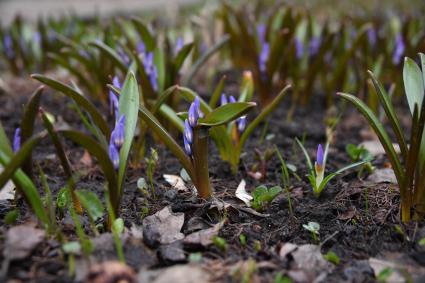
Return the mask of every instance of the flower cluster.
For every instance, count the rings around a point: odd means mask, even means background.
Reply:
[[[125,131],[125,116],[124,114],[119,117],[119,102],[117,98],[111,90],[109,94],[110,104],[110,109],[111,113],[114,113],[115,117],[115,127],[111,134],[110,138],[109,149],[109,156],[113,164],[115,169],[119,169],[120,157],[120,149],[124,143]],[[112,81],[115,88],[121,88],[121,85],[117,76],[114,77]]]
[[[396,38],[395,44],[395,48],[393,53],[393,57],[392,60],[394,65],[398,65],[401,61],[403,55],[405,51],[405,44],[403,40],[403,38],[401,34],[398,34]]]
[[[152,88],[154,91],[158,91],[158,71],[156,66],[154,62],[154,53],[152,52],[147,52],[145,46],[143,42],[139,42],[137,45],[137,51],[139,55],[143,57],[143,63],[146,75],[147,75],[151,84]]]
[[[193,130],[193,128],[197,125],[198,119],[203,117],[204,115],[202,111],[200,109],[200,101],[198,97],[196,97],[194,101],[191,104],[189,108],[188,114],[188,118],[184,120],[184,133],[183,137],[185,150],[186,154],[190,156],[192,155],[192,147],[194,139]]]
[[[238,132],[241,133],[245,130],[246,126],[246,115],[241,117],[236,120]],[[220,98],[220,105],[222,106],[228,103],[235,103],[236,101],[236,99],[231,95],[230,95],[228,100],[226,96],[226,95],[223,93]]]
[[[121,115],[118,121],[116,122],[115,127],[111,134],[109,146],[109,156],[116,170],[119,168],[120,160],[120,150],[123,144],[124,144],[125,130],[125,115]]]

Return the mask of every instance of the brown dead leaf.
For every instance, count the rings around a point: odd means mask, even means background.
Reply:
[[[11,261],[23,259],[29,256],[30,254],[39,243],[41,243],[45,236],[45,231],[40,229],[35,228],[35,226],[31,224],[25,224],[17,226],[11,228],[7,231],[6,238],[5,247],[3,253],[4,257]]]
[[[83,155],[80,160],[80,162],[84,165],[88,167],[92,167],[93,163],[91,156],[88,152],[89,151],[85,150]]]
[[[184,223],[184,213],[173,213],[170,207],[166,207],[153,215],[146,217],[143,221],[143,238],[146,243],[147,244],[152,247],[156,246],[159,244],[169,244],[177,240],[180,240],[184,238],[184,234],[180,232]]]
[[[337,219],[342,220],[347,220],[351,219],[355,217],[357,212],[356,208],[354,206],[350,206],[345,212],[338,215]]]
[[[190,234],[186,236],[184,240],[184,244],[195,245],[201,245],[205,247],[211,244],[212,244],[212,238],[217,235],[219,231],[223,224],[222,222],[219,222],[212,227],[207,229],[195,232]]]

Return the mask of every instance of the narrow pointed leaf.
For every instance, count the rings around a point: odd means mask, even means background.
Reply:
[[[209,101],[209,105],[212,109],[216,107],[218,102],[220,98],[224,88],[224,84],[226,79],[226,76],[222,76],[222,77],[216,87]]]
[[[81,108],[88,112],[95,125],[97,125],[102,132],[106,136],[110,136],[110,130],[108,125],[103,117],[93,104],[88,100],[82,94],[71,87],[62,83],[58,81],[42,75],[34,74],[31,77],[52,88],[60,92],[74,100]]]
[[[211,127],[226,124],[231,121],[244,115],[254,107],[257,105],[253,102],[237,102],[235,103],[229,103],[225,105],[219,107],[215,109],[210,113],[206,115],[204,119],[200,119],[198,122],[199,125],[204,126]]]
[[[185,44],[176,56],[174,64],[175,64],[175,67],[176,71],[180,70],[184,62],[191,51],[193,47],[194,44],[192,43],[188,43],[190,44]]]
[[[97,48],[98,49],[112,61],[116,67],[117,67],[122,71],[120,72],[126,73],[127,69],[126,65],[122,61],[120,57],[115,50],[111,48],[111,47],[100,41],[94,41],[89,43],[89,45]]]
[[[423,76],[420,69],[416,63],[410,58],[406,57],[405,59],[403,71],[403,78],[405,91],[411,113],[413,116],[414,106],[415,104],[422,105],[424,94],[424,85]]]

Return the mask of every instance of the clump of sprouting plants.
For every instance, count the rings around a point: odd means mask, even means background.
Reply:
[[[0,164],[5,168],[0,175],[0,189],[11,179],[16,186],[17,195],[27,202],[49,234],[61,240],[63,250],[70,262],[70,273],[74,273],[73,257],[81,251],[88,256],[94,248],[79,216],[85,213],[88,217],[90,234],[97,235],[106,229],[112,231],[119,260],[125,261],[120,236],[124,230],[124,222],[120,217],[122,197],[125,193],[127,170],[143,163],[147,179],[139,184],[145,199],[144,217],[149,211],[149,200],[156,197],[154,173],[161,161],[155,149],[146,155],[145,142],[148,136],[173,154],[187,173],[200,199],[210,200],[214,193],[209,174],[209,142],[213,142],[222,160],[230,165],[230,171],[237,177],[246,143],[252,135],[282,103],[287,94],[291,94],[287,116],[292,117],[298,104],[306,104],[313,93],[324,92],[327,106],[334,105],[334,91],[356,92],[370,101],[369,106],[353,95],[340,93],[341,97],[355,105],[366,118],[382,143],[396,176],[401,196],[401,220],[423,219],[425,212],[425,149],[424,54],[419,54],[421,65],[408,58],[404,60],[402,81],[398,73],[404,56],[416,53],[424,43],[422,33],[425,22],[413,17],[390,26],[361,19],[355,24],[334,25],[317,22],[310,12],[279,4],[267,18],[261,8],[255,17],[248,16],[248,12],[224,3],[219,7],[217,23],[225,28],[216,41],[201,50],[203,37],[195,31],[188,36],[178,29],[172,30],[145,22],[139,18],[123,19],[106,23],[108,30],[95,22],[88,23],[73,17],[45,22],[40,20],[35,28],[17,18],[9,28],[0,28],[0,64],[16,76],[60,68],[72,76],[68,84],[44,75],[35,74],[31,77],[54,90],[53,95],[64,96],[80,119],[82,126],[80,130],[61,128],[54,115],[41,108],[42,86],[36,90],[25,106],[20,125],[14,130],[12,143],[0,122]],[[347,144],[347,152],[353,163],[329,173],[329,165],[332,134],[328,134],[324,145],[316,145],[314,164],[303,142],[296,140],[304,155],[308,168],[307,177],[315,196],[319,197],[330,181],[340,174],[355,167],[372,172],[371,156],[363,147]],[[223,61],[231,61],[233,67],[243,71],[239,93],[227,94],[225,77],[217,83],[208,98],[192,89],[194,79],[217,52]],[[261,172],[261,180],[266,178],[266,163],[276,151],[281,162],[282,187],[259,185],[254,190],[250,204],[256,211],[264,211],[283,190],[287,194],[291,215],[290,169],[277,149],[266,153],[257,152],[258,167],[252,171]],[[81,175],[66,154],[66,145],[70,142],[78,145],[95,159],[104,177],[104,200],[91,191],[77,188]],[[40,165],[34,171],[32,155],[34,149],[45,139],[50,139],[67,181],[56,195],[52,194],[47,177]],[[397,96],[401,91],[401,80],[410,110],[412,126],[409,133],[404,132],[389,95],[383,85],[396,85],[390,92]],[[401,155],[397,154],[377,112],[372,96],[378,100],[400,147]],[[66,239],[57,220],[69,214],[75,224],[76,240]],[[317,243],[320,225],[311,222],[303,226]],[[227,250],[225,239],[217,237],[212,242],[223,251]],[[35,123],[38,119],[44,128],[36,134]],[[374,70],[367,76],[364,72],[368,67]],[[255,250],[261,250],[261,244],[257,241]],[[366,88],[373,93],[362,93]],[[40,182],[43,190],[36,188]],[[104,109],[109,102],[109,111]]]

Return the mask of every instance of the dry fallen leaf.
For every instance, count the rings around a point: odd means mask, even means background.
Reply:
[[[395,175],[393,169],[389,168],[385,168],[381,169],[376,169],[372,174],[368,176],[367,181],[375,183],[390,183],[397,184],[397,180]]]
[[[131,283],[136,283],[137,281],[136,275],[132,268],[122,263],[114,261],[102,262],[104,263],[97,264],[91,267],[84,283],[103,283],[110,282]]]
[[[185,183],[182,178],[176,175],[174,175],[164,174],[163,176],[167,183],[168,183],[179,192],[187,192],[190,190],[186,187]]]
[[[92,167],[93,163],[91,156],[88,152],[89,151],[85,150],[83,155],[80,160],[81,163],[87,167]]]
[[[41,243],[45,236],[45,231],[40,229],[35,228],[32,224],[25,224],[17,226],[11,228],[7,231],[6,238],[5,247],[3,251],[4,257],[11,261],[12,260],[16,260],[23,259],[30,255],[30,254],[39,243]]]
[[[147,244],[152,247],[156,246],[159,244],[169,244],[177,240],[180,240],[184,238],[184,234],[180,232],[184,223],[184,213],[173,213],[170,207],[165,207],[165,208],[151,216],[147,216],[143,221],[143,238],[146,243]]]
[[[13,200],[15,195],[15,186],[13,182],[12,181],[8,181],[0,191],[0,200]],[[0,174],[2,173],[3,169],[2,165],[1,167],[0,165]]]
[[[219,231],[223,224],[222,222],[219,222],[212,227],[207,229],[201,230],[190,234],[185,237],[184,242],[185,244],[194,245],[201,245],[205,247],[211,244],[212,244],[212,238],[217,235]]]
[[[238,186],[235,193],[236,197],[241,200],[249,207],[251,206],[251,201],[253,198],[246,190],[246,184],[245,180],[242,180]]]

